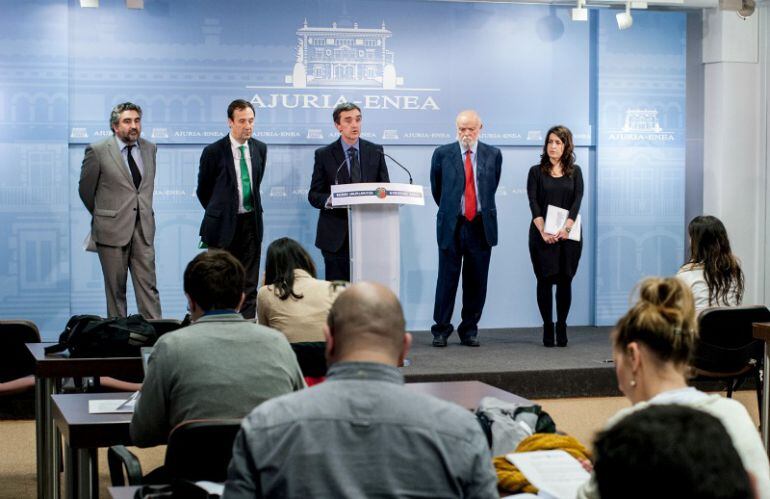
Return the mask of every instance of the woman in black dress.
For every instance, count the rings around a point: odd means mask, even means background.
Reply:
[[[533,267],[537,280],[537,302],[543,321],[543,343],[546,347],[567,346],[566,322],[571,302],[571,282],[577,270],[582,248],[582,236],[580,242],[569,240],[569,235],[580,208],[583,192],[583,180],[580,167],[575,164],[573,139],[570,130],[563,126],[554,126],[547,133],[540,164],[530,167],[527,183],[528,199],[533,218],[529,233],[529,249]],[[545,219],[548,204],[570,211],[566,223],[555,235],[544,232]],[[553,289],[556,285],[557,322],[554,329],[553,317]]]

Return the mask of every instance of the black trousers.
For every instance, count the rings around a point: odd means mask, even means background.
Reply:
[[[325,267],[325,279],[329,281],[350,281],[350,266],[349,243],[348,238],[345,238],[343,245],[337,252],[322,251]]]
[[[539,310],[544,323],[549,323],[553,322],[553,287],[556,286],[556,294],[557,322],[566,323],[571,304],[571,285],[572,277],[562,274],[560,274],[536,279],[537,281],[537,301]]]
[[[253,213],[237,214],[235,235],[229,246],[225,249],[241,262],[245,269],[245,278],[244,289],[245,299],[240,311],[244,317],[250,319],[255,318],[256,312],[256,299],[259,275],[259,270],[261,251],[261,240],[257,234],[255,219]]]
[[[491,248],[487,243],[481,216],[477,216],[471,223],[461,216],[458,220],[452,245],[448,248],[443,250],[439,248],[439,265],[434,306],[434,324],[431,329],[434,336],[448,337],[454,331],[451,322],[456,294],[460,277],[462,274],[462,301],[461,322],[456,330],[461,339],[476,337],[478,333],[478,323],[481,317],[486,297],[489,264],[491,257]]]

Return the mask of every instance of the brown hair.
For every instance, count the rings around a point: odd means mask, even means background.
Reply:
[[[613,338],[615,348],[624,350],[632,342],[643,343],[662,361],[680,365],[689,362],[697,337],[697,324],[691,290],[682,281],[674,277],[663,278],[651,277],[643,280],[639,286],[639,299],[617,323]]]
[[[564,175],[571,177],[574,171],[576,158],[574,152],[574,143],[571,131],[566,126],[558,125],[550,128],[545,137],[540,163],[541,171],[546,174],[550,174],[552,166],[547,151],[548,141],[551,134],[555,134],[564,144],[564,150],[560,160],[563,170]]]
[[[727,304],[730,293],[734,290],[737,304],[742,302],[744,290],[744,276],[737,258],[733,255],[727,233],[723,224],[718,218],[711,216],[697,216],[689,223],[688,230],[691,241],[691,256],[688,263],[702,265],[704,277],[709,291],[709,306],[715,306],[720,304]]]

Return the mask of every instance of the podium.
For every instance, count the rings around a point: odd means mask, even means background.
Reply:
[[[331,204],[333,208],[348,208],[348,226],[351,274],[351,282],[372,281],[385,285],[399,297],[400,283],[400,230],[399,207],[403,205],[424,205],[423,187],[418,185],[391,183],[358,183],[331,186]]]

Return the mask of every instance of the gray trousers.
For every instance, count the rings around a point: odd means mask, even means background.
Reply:
[[[127,317],[126,289],[128,272],[130,270],[132,281],[136,296],[136,301],[139,312],[145,319],[157,319],[162,317],[159,294],[156,283],[155,258],[154,246],[145,242],[141,226],[138,217],[132,237],[128,245],[121,247],[108,246],[97,243],[97,249],[104,278],[108,317]]]

